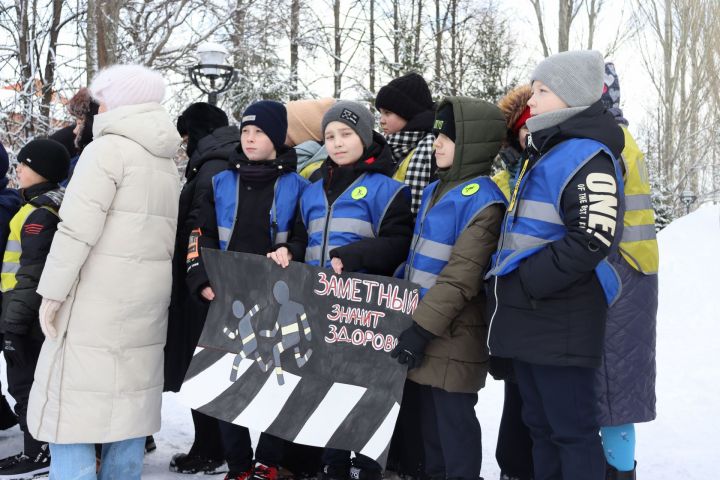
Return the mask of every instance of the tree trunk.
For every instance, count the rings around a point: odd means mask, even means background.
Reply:
[[[370,19],[369,20],[369,59],[369,90],[374,96],[375,92],[375,83],[376,79],[375,60],[375,16],[374,12],[375,0],[369,0]]]
[[[568,51],[569,46],[569,37],[572,18],[573,0],[559,0],[558,41],[558,52]]]
[[[458,88],[459,84],[458,73],[457,42],[457,21],[458,23],[457,14],[458,0],[451,0],[450,4],[451,26],[450,38],[451,42],[451,49],[450,62],[451,60],[450,71],[451,93],[453,95],[458,95]]]
[[[42,88],[42,101],[40,111],[42,120],[41,124],[45,129],[46,134],[52,129],[50,113],[50,107],[54,93],[54,82],[56,66],[56,52],[58,41],[62,11],[63,0],[53,0],[52,5],[52,18],[49,36],[49,40],[45,70]]]
[[[290,81],[291,85],[290,100],[296,100],[299,98],[298,79],[298,67],[299,59],[298,55],[299,47],[300,8],[300,0],[291,0],[291,14],[290,37]]]
[[[117,62],[118,23],[121,4],[119,0],[98,0],[95,10],[97,26],[97,67],[100,69],[104,68]]]
[[[538,24],[539,34],[539,39],[543,49],[543,53],[545,57],[549,57],[550,53],[545,36],[544,28],[544,24],[542,10],[540,2],[542,0],[529,0],[533,6]],[[559,0],[562,2],[563,0]]]
[[[86,24],[86,30],[85,34],[86,38],[85,48],[86,60],[86,85],[89,85],[94,77],[98,69],[97,52],[97,23],[94,19],[96,18],[96,0],[87,0]]]
[[[440,6],[441,0],[435,0],[435,60],[434,77],[436,85],[436,89],[438,88],[441,77],[442,49],[442,31],[444,26],[442,23],[440,13]]]
[[[422,31],[422,16],[423,0],[418,0],[418,4],[417,17],[415,23],[415,29],[413,55],[413,65],[416,66],[420,64],[420,42]]]
[[[394,63],[392,69],[394,78],[398,77],[400,73],[399,71],[400,59],[400,21],[399,0],[393,0],[393,57]]]
[[[342,87],[341,61],[342,51],[341,34],[340,11],[340,0],[334,0],[333,8],[334,14],[334,97],[340,99]]]

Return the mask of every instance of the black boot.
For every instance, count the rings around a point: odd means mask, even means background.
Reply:
[[[636,461],[634,467],[632,471],[619,471],[612,466],[608,464],[606,466],[606,480],[636,480],[636,467],[637,463]]]

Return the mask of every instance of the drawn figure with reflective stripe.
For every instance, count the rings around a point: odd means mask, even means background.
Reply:
[[[239,338],[241,343],[241,348],[234,361],[229,381],[233,382],[237,380],[239,367],[242,360],[251,356],[255,360],[262,371],[266,372],[273,366],[273,360],[265,363],[257,350],[258,344],[254,329],[253,328],[251,322],[252,317],[261,309],[256,305],[246,313],[244,305],[241,301],[235,300],[232,306],[233,314],[238,320],[237,328],[233,330],[226,327],[223,330],[224,334],[232,340]]]
[[[289,286],[283,281],[277,281],[273,288],[273,295],[277,302],[281,305],[275,325],[273,330],[262,330],[258,333],[261,337],[274,338],[280,331],[280,341],[273,346],[273,357],[278,384],[283,386],[284,380],[280,356],[284,352],[294,346],[295,361],[298,367],[303,367],[309,359],[312,353],[310,347],[303,355],[300,350],[301,332],[302,327],[302,334],[309,342],[313,337],[303,304],[290,300]]]

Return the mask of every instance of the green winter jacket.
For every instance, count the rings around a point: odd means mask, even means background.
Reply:
[[[454,392],[474,393],[484,386],[488,363],[487,330],[483,274],[497,245],[504,209],[498,205],[491,205],[483,210],[460,236],[454,246],[448,263],[439,275],[436,283],[426,294],[413,315],[415,322],[437,336],[426,348],[424,361],[420,367],[409,371],[408,378],[412,381]],[[457,185],[477,176],[490,174],[491,165],[500,148],[506,132],[504,116],[495,105],[476,99],[464,97],[448,97],[441,102],[438,109],[449,102],[453,105],[456,130],[456,145],[453,165],[448,169],[437,172],[440,182],[432,200],[432,204]]]

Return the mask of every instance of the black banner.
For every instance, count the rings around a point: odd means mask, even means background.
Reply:
[[[201,338],[180,393],[181,401],[205,414],[299,443],[355,451],[376,459],[383,465],[401,402],[406,369],[389,356],[399,334],[411,324],[411,315],[420,300],[417,285],[401,280],[362,274],[335,275],[333,271],[294,262],[285,270],[262,256],[204,249],[202,255],[215,294]]]

